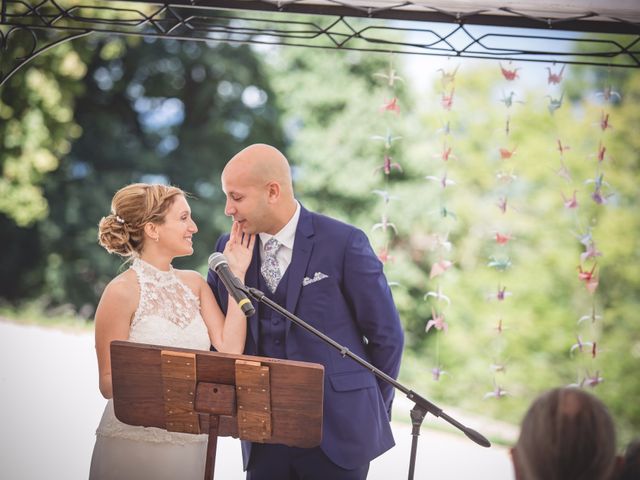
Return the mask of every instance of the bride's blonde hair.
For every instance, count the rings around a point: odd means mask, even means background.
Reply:
[[[110,253],[115,253],[123,257],[129,257],[141,253],[144,242],[144,226],[148,223],[162,224],[169,209],[178,195],[186,196],[185,192],[178,187],[156,184],[135,183],[121,188],[114,196],[111,203],[111,213],[100,220],[98,230],[98,243]]]

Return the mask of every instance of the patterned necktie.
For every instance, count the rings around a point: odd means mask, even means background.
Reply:
[[[276,255],[277,252],[281,246],[274,236],[264,244],[265,255],[261,267],[261,273],[268,287],[272,293],[274,293],[282,277]]]

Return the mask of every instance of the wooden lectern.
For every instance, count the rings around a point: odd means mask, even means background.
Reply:
[[[213,479],[217,436],[230,436],[259,443],[276,443],[305,448],[315,447],[321,443],[322,435],[323,380],[324,368],[319,364],[243,355],[236,355],[170,347],[147,345],[123,341],[113,341],[111,345],[113,400],[116,417],[121,421],[131,425],[160,428],[175,432],[209,435],[205,471],[205,480]]]

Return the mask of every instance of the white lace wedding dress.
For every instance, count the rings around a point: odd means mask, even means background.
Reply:
[[[203,479],[204,473],[207,435],[198,435],[168,432],[159,428],[130,426],[119,421],[114,415],[113,401],[109,399],[96,433],[96,440],[91,463],[90,480],[116,479],[120,480],[139,479]],[[205,350],[209,350],[210,342],[207,330],[200,313],[199,300],[190,288],[180,281],[172,268],[167,272],[159,270],[139,258],[134,260],[131,267],[136,273],[140,288],[140,300],[130,327],[128,341],[150,344]]]

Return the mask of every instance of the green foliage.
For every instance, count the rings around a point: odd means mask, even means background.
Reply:
[[[101,217],[109,213],[111,199],[116,190],[129,183],[140,181],[165,182],[179,186],[192,194],[191,205],[200,230],[193,243],[197,254],[179,261],[182,268],[198,268],[204,265],[218,235],[229,228],[230,222],[224,215],[224,196],[219,187],[220,172],[227,160],[247,144],[266,139],[277,145],[281,144],[277,110],[272,107],[273,96],[260,64],[248,46],[210,45],[199,42],[161,41],[102,37],[74,42],[87,67],[86,78],[68,89],[69,96],[75,93],[73,115],[58,125],[61,131],[75,130],[83,132],[64,153],[51,148],[57,167],[40,180],[49,211],[45,218],[29,228],[13,225],[8,218],[1,221],[8,227],[1,236],[11,243],[12,256],[3,265],[2,296],[9,299],[44,293],[55,304],[70,303],[90,316],[106,283],[122,266],[122,260],[107,255],[97,244],[97,225]],[[20,93],[7,97],[7,104],[30,93],[30,89],[19,89]],[[26,132],[30,128],[20,116],[14,120]],[[13,76],[17,87],[28,71]],[[16,148],[24,149],[24,140],[16,140]],[[58,76],[54,70],[46,74],[57,81]],[[43,131],[52,129],[50,118]],[[36,60],[48,60],[45,54]]]
[[[401,380],[435,400],[518,422],[534,395],[553,386],[570,384],[599,373],[606,380],[591,391],[604,399],[614,413],[623,443],[640,428],[640,376],[640,330],[637,315],[640,299],[640,219],[637,215],[640,139],[636,132],[640,119],[640,74],[629,71],[614,72],[569,66],[561,86],[547,86],[544,66],[526,65],[518,82],[506,83],[496,64],[461,65],[456,77],[453,109],[447,113],[441,106],[443,86],[437,74],[412,87],[401,67],[406,60],[379,54],[270,47],[256,51],[244,46],[134,39],[104,38],[73,42],[43,55],[12,79],[2,93],[0,106],[3,176],[0,180],[1,297],[12,299],[43,295],[51,305],[72,304],[89,316],[105,283],[117,272],[122,262],[105,254],[96,244],[96,224],[108,212],[111,195],[125,183],[155,179],[176,184],[193,193],[192,210],[200,228],[193,255],[179,266],[193,268],[202,265],[218,234],[228,228],[219,181],[221,167],[239,149],[258,140],[284,148],[294,167],[295,190],[305,206],[355,224],[367,232],[377,252],[390,248],[385,269],[406,331],[407,352]],[[578,239],[590,230],[601,256],[596,258],[600,285],[592,296],[577,276],[584,248]],[[386,177],[380,169],[385,155],[384,143],[373,136],[401,136],[386,152],[403,168]],[[598,358],[568,352],[579,334],[585,340],[598,340]],[[604,173],[605,194],[613,193],[606,205],[597,205],[591,198],[598,173]],[[434,311],[445,315],[449,331],[424,330]],[[391,64],[405,80],[391,87],[377,74],[388,72]],[[572,178],[556,175],[561,163],[556,140],[572,147],[561,156]],[[429,277],[434,265],[445,258],[454,264],[444,275]],[[444,189],[424,176],[445,174],[457,184]],[[610,86],[622,94],[607,105],[596,93]],[[399,231],[372,229],[385,213]],[[556,99],[565,91],[563,107],[550,114],[547,95]],[[381,106],[396,96],[401,114],[381,111]],[[570,197],[576,191],[578,210],[565,210],[562,195]],[[512,233],[513,239],[504,247],[495,243],[495,232]],[[510,393],[505,398],[482,398],[498,385]],[[519,102],[508,108],[499,100],[513,89]],[[450,307],[424,294],[440,291],[451,299]],[[605,109],[614,128],[602,132],[598,125]],[[518,176],[512,184],[502,183],[495,177],[498,171]],[[374,190],[386,190],[393,198],[387,208]],[[494,298],[500,286],[513,294],[501,303]],[[594,311],[604,319],[578,323],[579,318]],[[512,159],[501,160],[499,148],[516,149]],[[599,164],[596,155],[600,144],[607,145],[605,160]],[[445,370],[438,383],[431,378],[434,366]],[[444,162],[440,153],[449,146],[455,156]],[[509,206],[503,215],[496,205],[506,196]],[[506,372],[495,373],[490,365],[506,363]],[[581,265],[588,270],[595,264],[590,259]],[[522,81],[538,74],[540,82]],[[449,121],[450,135],[442,131]]]
[[[68,154],[72,142],[81,134],[81,129],[73,120],[74,100],[83,88],[80,81],[86,73],[86,66],[81,57],[71,44],[63,44],[31,64],[27,64],[20,73],[15,74],[0,91],[0,168],[2,172],[0,179],[0,214],[5,214],[21,227],[27,227],[47,216],[48,204],[43,194],[42,183],[47,175],[58,168],[60,157]],[[11,41],[4,58],[12,58],[19,55],[21,47],[18,41]]]
[[[573,89],[571,72],[561,88],[569,90],[560,109],[550,114],[548,97],[559,98],[563,90],[547,86],[543,74],[538,86],[506,84],[495,64],[467,71],[463,64],[456,77],[454,106],[450,114],[440,107],[442,83],[435,78],[426,91],[411,91],[402,83],[392,92],[373,75],[387,68],[388,56],[325,52],[310,57],[300,50],[286,49],[267,57],[290,143],[287,154],[296,165],[296,189],[304,204],[355,224],[367,231],[376,250],[389,243],[393,259],[384,265],[398,306],[407,334],[408,357],[401,379],[439,400],[518,423],[531,399],[544,389],[582,381],[587,374],[604,376],[605,381],[593,390],[613,409],[623,443],[640,427],[636,398],[640,393],[640,382],[634,373],[640,365],[640,331],[635,314],[640,291],[637,200],[639,138],[630,131],[638,124],[637,102],[640,91],[637,74],[609,80],[623,93],[623,101],[605,105],[595,93],[606,85],[599,77],[575,72],[582,90]],[[583,248],[577,238],[589,228],[602,257],[597,259],[601,285],[594,296],[590,295],[577,275]],[[404,138],[393,144],[391,154],[403,167],[403,173],[394,172],[387,180],[372,173],[385,151],[370,136],[383,134],[387,127]],[[596,155],[601,140],[610,154],[600,167],[615,194],[606,205],[598,205],[590,198],[598,166]],[[372,231],[383,210],[381,200],[370,192],[384,188],[399,199],[389,203],[388,216],[400,233]],[[569,355],[578,334],[585,340],[596,340],[602,349],[595,360],[588,353]],[[446,314],[448,333],[424,330],[433,308]],[[403,113],[397,118],[380,112],[378,107],[396,93]],[[572,147],[562,156],[573,177],[569,182],[556,174],[561,164],[556,140]],[[445,275],[429,279],[431,267],[444,257],[455,264]],[[458,183],[446,189],[424,179],[425,175],[441,176],[444,172]],[[450,308],[422,296],[439,289],[452,299]],[[579,204],[578,213],[564,208],[561,193],[569,198],[575,188]],[[598,125],[603,109],[609,110],[614,129],[601,132]],[[604,317],[603,323],[576,322],[594,308]],[[451,241],[451,253],[433,248],[434,234]],[[499,100],[513,88],[518,102],[509,109]],[[515,237],[502,248],[494,241],[496,230]],[[497,171],[518,175],[509,186],[496,180]],[[507,397],[482,399],[498,385],[509,392]],[[499,285],[513,294],[502,303],[494,299]],[[450,145],[456,157],[444,163],[439,153]],[[500,147],[517,151],[509,161],[500,159]],[[446,372],[437,383],[432,380],[432,368],[439,366]],[[508,210],[502,215],[496,203],[507,196]],[[491,365],[506,363],[506,373],[492,373]],[[488,266],[493,259],[504,260],[503,271]],[[446,120],[450,122],[451,135],[441,133]],[[501,335],[495,331],[500,319],[505,329]],[[507,114],[510,122],[508,137],[505,131]]]

